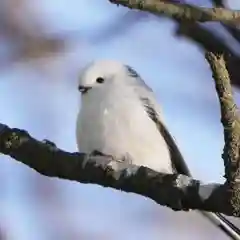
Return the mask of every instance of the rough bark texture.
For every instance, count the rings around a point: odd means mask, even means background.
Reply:
[[[148,168],[131,165],[121,167],[121,162],[115,161],[110,157],[99,155],[90,155],[82,153],[70,153],[60,150],[52,143],[48,141],[41,142],[33,138],[25,131],[14,128],[12,129],[5,125],[0,124],[0,152],[4,153],[34,169],[41,174],[46,176],[77,181],[83,183],[91,183],[122,190],[126,192],[131,192],[143,195],[152,199],[163,206],[167,206],[175,210],[182,210],[186,211],[190,209],[196,209],[215,212],[221,212],[228,215],[233,215],[231,205],[226,201],[227,189],[225,185],[213,184],[205,185],[199,181],[183,175],[169,174],[164,174],[156,172]],[[236,212],[235,215],[240,216],[240,212]]]
[[[228,193],[228,198],[233,209],[233,211],[239,211],[240,195],[240,170],[239,166],[240,162],[239,158],[240,140],[240,131],[239,112],[233,98],[232,93],[228,72],[225,66],[223,55],[215,54],[208,52],[206,56],[212,70],[215,81],[216,91],[217,91],[221,109],[221,121],[223,125],[224,129],[224,136],[225,144],[223,153],[222,157],[224,161],[226,182],[225,184],[229,190]]]

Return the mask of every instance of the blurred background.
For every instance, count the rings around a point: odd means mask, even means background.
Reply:
[[[228,26],[217,23],[191,24],[187,28],[168,18],[115,6],[106,0],[50,0],[0,0],[0,122],[12,127],[23,128],[39,140],[48,139],[56,143],[59,148],[72,152],[77,150],[75,139],[75,124],[80,98],[77,89],[77,77],[82,67],[91,60],[100,59],[116,59],[134,67],[153,89],[162,105],[167,125],[174,136],[194,176],[199,179],[208,182],[223,182],[223,164],[221,158],[223,139],[219,107],[210,70],[204,58],[204,49],[219,49],[232,54],[225,57],[231,75],[236,101],[240,104],[240,93],[238,89],[240,85],[239,71],[240,63],[240,31],[237,26]],[[151,240],[164,239],[228,239],[225,235],[200,216],[193,214],[176,213],[171,210],[159,206],[149,199],[133,194],[127,194],[93,185],[88,185],[42,176],[26,166],[6,156],[0,155],[0,240],[33,240],[64,239],[77,240],[114,239],[137,240],[146,239]],[[228,8],[240,9],[240,0],[218,1],[204,0],[191,0],[186,2],[208,7],[216,5]],[[240,226],[238,218],[232,220]]]

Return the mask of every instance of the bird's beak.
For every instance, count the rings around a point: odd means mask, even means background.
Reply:
[[[90,91],[91,87],[83,86],[79,85],[81,86],[78,86],[78,90],[83,94],[87,93],[89,89]]]

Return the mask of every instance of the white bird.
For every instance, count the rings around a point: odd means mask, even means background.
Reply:
[[[122,159],[126,157],[131,159],[132,164],[146,166],[154,170],[165,173],[177,173],[191,176],[188,168],[178,148],[163,122],[161,109],[151,88],[147,86],[136,71],[132,67],[123,64],[117,61],[110,61],[106,60],[93,62],[85,67],[80,75],[78,88],[81,93],[81,108],[78,115],[76,132],[78,148],[80,152],[91,153],[98,151],[104,154],[111,155],[118,159]],[[200,212],[214,224],[234,239],[240,239],[240,230],[236,227],[222,215],[212,213]]]

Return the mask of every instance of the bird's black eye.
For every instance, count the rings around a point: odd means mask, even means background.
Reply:
[[[104,82],[104,78],[100,77],[99,76],[96,80],[97,83],[103,83]]]

